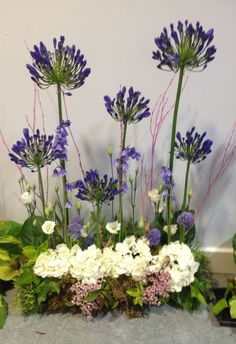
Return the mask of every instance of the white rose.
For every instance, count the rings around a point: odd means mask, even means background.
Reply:
[[[27,192],[24,192],[21,196],[21,198],[24,204],[27,205],[28,205],[32,203],[34,199],[34,195],[32,193],[25,191]]]
[[[116,222],[111,222],[106,224],[106,227],[107,231],[111,233],[112,234],[116,234],[120,231],[121,225],[121,224],[117,222],[119,221],[114,221]]]
[[[54,228],[56,224],[55,223],[54,221],[45,221],[43,225],[42,224],[42,229],[45,234],[49,235],[53,233],[54,232]]]
[[[170,231],[171,235],[174,235],[176,233],[177,229],[177,225],[175,224],[173,224],[169,226],[170,227]],[[168,226],[166,226],[168,225],[164,226],[164,230],[167,234],[168,233]]]
[[[158,203],[160,200],[161,196],[158,189],[153,189],[149,191],[148,194],[148,195],[153,203]]]

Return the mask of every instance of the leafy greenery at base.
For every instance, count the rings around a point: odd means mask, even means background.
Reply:
[[[8,306],[3,297],[4,296],[0,294],[0,329],[2,329],[5,323],[7,317],[8,311]]]

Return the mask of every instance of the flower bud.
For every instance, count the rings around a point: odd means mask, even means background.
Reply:
[[[33,226],[36,226],[37,225],[37,221],[36,218],[33,222]]]
[[[29,192],[31,191],[31,187],[29,183],[27,183],[25,189],[28,193]]]
[[[133,181],[133,178],[130,174],[129,176],[129,181],[132,185]]]
[[[112,156],[112,146],[110,143],[108,146],[107,152],[110,157]]]
[[[59,190],[59,186],[57,186],[59,185],[55,186],[55,192],[57,193]]]
[[[188,198],[190,199],[192,196],[192,189],[189,189],[188,192]]]
[[[36,184],[34,182],[32,186],[33,191],[37,190],[36,189]]]
[[[18,182],[21,183],[24,179],[22,175],[18,178]]]
[[[162,183],[159,188],[159,193],[161,194],[162,193],[164,189],[164,185]]]
[[[140,228],[144,228],[144,220],[143,216],[141,216],[138,223],[138,227]]]
[[[81,202],[78,200],[76,203],[77,210],[79,211],[81,208]]]

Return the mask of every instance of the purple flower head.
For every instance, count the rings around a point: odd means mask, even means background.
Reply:
[[[107,175],[104,175],[103,178],[100,178],[97,170],[91,170],[86,172],[84,180],[79,180],[66,186],[68,190],[77,189],[78,193],[77,193],[76,197],[81,200],[85,200],[92,203],[101,204],[107,202],[109,202],[113,200],[115,196],[121,192],[118,188],[118,180],[111,178],[109,180]]]
[[[119,159],[115,159],[114,164],[115,167],[118,171],[121,167],[122,169],[122,174],[125,175],[129,167],[128,161],[131,159],[138,161],[140,161],[139,160],[141,156],[139,152],[138,153],[134,147],[127,147],[122,151],[121,156]]]
[[[150,110],[148,106],[150,100],[143,97],[141,97],[141,93],[133,90],[133,87],[129,87],[128,94],[125,98],[126,92],[126,87],[122,87],[113,100],[107,95],[104,97],[105,103],[106,108],[111,117],[120,122],[124,124],[136,123],[142,120],[142,119],[150,116]]]
[[[52,52],[47,49],[44,43],[40,42],[39,46],[34,45],[34,50],[30,52],[33,59],[33,65],[27,64],[27,68],[31,75],[31,79],[41,88],[47,88],[53,85],[58,85],[67,90],[72,90],[80,87],[83,85],[86,78],[90,73],[90,68],[86,68],[87,63],[82,52],[73,45],[72,46],[64,45],[65,41],[65,37],[61,36],[58,42],[56,38],[53,39],[54,50]]]
[[[163,182],[167,188],[172,189],[174,186],[174,184],[172,180],[172,174],[170,170],[166,167],[165,168],[164,166],[160,168],[160,174],[162,178]]]
[[[185,138],[181,136],[181,135],[179,131],[176,136],[177,139],[175,143],[175,147],[176,157],[177,159],[189,161],[196,164],[206,159],[207,155],[211,153],[211,147],[213,143],[214,142],[208,139],[204,140],[204,139],[206,135],[206,131],[202,134],[195,132],[195,128],[194,126],[191,130],[186,132],[186,136]]]
[[[160,36],[154,40],[158,50],[153,52],[153,59],[158,60],[157,68],[164,70],[169,70],[177,72],[181,66],[191,70],[195,69],[202,70],[206,68],[209,62],[213,60],[215,57],[216,48],[211,43],[214,37],[214,30],[212,29],[205,31],[198,21],[195,26],[194,26],[186,20],[184,24],[179,21],[176,28],[171,23],[169,34],[166,28],[164,28]]]
[[[194,223],[194,216],[192,212],[190,212],[186,211],[182,213],[178,216],[177,220],[177,224],[179,224],[181,226],[186,227],[184,228],[189,229],[193,227]]]
[[[161,238],[161,234],[159,230],[160,229],[154,228],[149,231],[149,237],[148,235],[149,241],[150,246],[155,246],[159,244]]]
[[[57,126],[56,133],[56,134],[53,147],[52,156],[58,159],[62,160],[67,161],[67,151],[66,147],[68,144],[67,139],[68,133],[66,127],[67,129],[70,125],[72,123],[68,120],[64,121],[64,120]]]
[[[36,130],[34,134],[30,136],[28,127],[23,130],[23,138],[19,141],[15,142],[17,143],[12,146],[13,153],[10,153],[9,156],[11,160],[22,167],[27,167],[33,171],[43,167],[46,165],[51,164],[55,159],[51,154],[53,150],[53,135],[48,136],[41,134],[39,129]]]
[[[73,218],[68,226],[68,230],[69,236],[73,239],[79,239],[81,236],[81,230],[83,226],[83,222],[82,218],[78,215]]]

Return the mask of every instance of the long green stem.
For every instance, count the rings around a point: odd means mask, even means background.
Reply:
[[[40,167],[38,167],[37,170],[38,170],[39,184],[40,193],[42,205],[43,210],[43,214],[44,218],[46,218],[45,209],[45,201],[44,192],[43,183],[41,171]]]
[[[182,87],[184,72],[184,66],[181,66],[179,72],[179,76],[177,90],[175,104],[173,117],[172,126],[171,140],[170,151],[169,170],[170,168],[171,173],[173,173],[174,155],[174,148],[176,132],[177,123],[177,119],[179,106]],[[171,240],[171,231],[170,227],[171,223],[171,190],[169,189],[167,197],[167,216],[168,236],[168,244]]]
[[[120,220],[121,228],[119,232],[119,241],[122,241],[123,239],[124,230],[123,225],[123,196],[122,192],[120,192],[119,197],[119,208]],[[121,154],[125,147],[125,143],[126,139],[127,129],[128,124],[129,123],[125,122],[124,127],[122,141],[121,150]],[[120,157],[119,179],[119,187],[121,190],[123,182],[122,169],[122,161]]]
[[[113,162],[112,154],[109,154],[110,160],[111,171],[112,179],[114,179],[114,175]],[[112,199],[112,220],[114,220],[114,202]]]
[[[69,212],[67,207],[66,207],[68,200],[68,196],[66,187],[67,183],[66,175],[64,175],[63,177],[62,175],[63,189],[63,198],[64,210],[63,219],[64,223],[63,230],[63,237],[67,245],[70,247],[70,242],[68,232],[69,216]],[[62,93],[60,84],[57,84],[57,91],[58,105],[59,123],[61,123],[63,119],[62,112]],[[63,170],[66,170],[65,163],[65,161],[64,160],[60,160],[60,165]]]
[[[100,204],[98,201],[96,205],[97,209],[97,225],[98,227],[96,233],[96,246],[99,247],[101,246],[101,242],[100,238],[101,232],[100,234],[101,228],[100,221],[101,213],[101,209]]]
[[[190,160],[188,160],[186,169],[185,180],[184,194],[183,199],[182,207],[182,211],[186,210],[186,204],[188,189],[188,183],[190,168],[190,164],[191,164]]]

